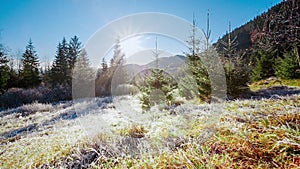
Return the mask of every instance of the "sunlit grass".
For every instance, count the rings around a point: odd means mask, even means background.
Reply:
[[[266,89],[273,86],[280,86],[282,85],[294,87],[300,87],[300,79],[285,79],[271,80],[263,79],[265,80],[261,80],[253,83],[249,85],[251,91],[257,91],[262,89]]]
[[[8,143],[4,145],[1,145],[0,151],[1,153],[0,159],[1,163],[0,168],[31,168],[42,167],[43,165],[47,165],[69,154],[70,151],[77,142],[80,137],[80,132],[79,128],[62,128],[59,130],[50,130],[31,135],[29,135],[14,142]]]
[[[166,110],[153,109],[150,115],[143,114],[143,118],[148,118],[148,121],[113,125],[109,125],[111,132],[107,133],[101,132],[93,137],[84,137],[82,132],[77,123],[71,120],[67,121],[61,120],[57,122],[49,129],[42,129],[20,137],[20,139],[2,144],[0,148],[0,168],[75,168],[79,166],[87,168],[175,168],[299,168],[297,161],[300,151],[300,108],[300,95],[282,97],[278,99],[246,100],[236,100],[225,103],[225,108],[215,124],[207,123],[206,113],[209,105],[203,105],[199,107],[184,106],[175,114],[171,114]],[[32,120],[38,113],[29,114]],[[13,120],[12,116],[6,119]]]

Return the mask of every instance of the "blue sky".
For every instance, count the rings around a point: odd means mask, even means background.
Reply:
[[[175,15],[191,22],[194,12],[197,22],[197,26],[205,29],[207,10],[210,9],[210,16],[212,35],[212,41],[215,41],[224,34],[228,28],[228,22],[230,21],[233,28],[240,26],[277,3],[281,2],[281,0],[195,0],[191,1],[183,0],[1,0],[0,11],[0,42],[10,49],[10,54],[13,55],[19,51],[23,51],[29,39],[32,39],[41,61],[52,60],[54,57],[58,43],[65,37],[68,39],[75,35],[79,36],[80,40],[84,43],[98,30],[112,21],[121,17],[132,14],[142,12],[160,12]]]

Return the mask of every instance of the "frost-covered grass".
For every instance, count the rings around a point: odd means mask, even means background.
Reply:
[[[0,117],[1,126],[0,139],[0,168],[101,168],[295,168],[299,167],[300,141],[300,95],[278,97],[274,99],[246,100],[237,100],[224,103],[195,105],[188,102],[176,107],[170,107],[156,106],[149,111],[142,113],[136,97],[124,97],[114,98],[113,102],[109,99],[91,99],[68,102],[58,105],[27,105],[38,108],[22,117],[20,112],[16,112]],[[23,131],[10,138],[2,134],[31,124],[36,124],[34,128],[29,131]]]

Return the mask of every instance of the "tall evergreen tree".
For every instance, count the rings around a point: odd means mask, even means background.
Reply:
[[[116,91],[116,90],[119,85],[127,83],[127,76],[128,78],[126,71],[124,67],[125,61],[125,55],[122,50],[120,43],[120,39],[118,38],[115,43],[114,48],[114,54],[112,59],[111,60],[111,64],[109,69],[110,79],[110,86],[112,91]],[[114,94],[116,93],[111,93]]]
[[[118,38],[115,43],[114,48],[114,53],[113,57],[110,62],[110,66],[112,67],[116,67],[124,64],[125,60],[124,59],[125,55],[122,51],[120,43],[120,39]]]
[[[82,43],[80,42],[78,37],[75,35],[74,37],[70,39],[68,46],[68,59],[69,69],[72,70],[78,57],[79,57],[82,47]]]
[[[250,69],[246,62],[246,60],[243,55],[242,53],[238,53],[237,50],[238,45],[237,36],[232,37],[231,26],[230,21],[229,23],[229,27],[226,41],[221,40],[221,47],[223,47],[223,63],[225,70],[227,89],[227,94],[231,97],[237,97],[249,88],[247,84],[250,80]]]
[[[134,82],[141,92],[140,100],[141,104],[143,110],[148,110],[153,106],[156,104],[163,104],[169,106],[173,104],[174,104],[174,90],[178,87],[176,81],[167,73],[162,69],[159,69],[158,66],[159,65],[158,61],[159,54],[157,48],[157,37],[156,40],[155,46],[156,46],[155,52],[153,52],[154,56],[156,59],[156,68],[147,70],[142,74],[144,77],[142,83],[137,79],[134,79]]]
[[[50,78],[51,76],[51,81],[52,85],[63,84],[65,84],[64,85],[69,83],[71,79],[68,68],[68,45],[65,38],[64,37],[61,43],[60,42],[57,48],[57,54],[56,54],[54,62],[51,69],[51,73]]]
[[[9,76],[9,68],[7,62],[8,64],[8,60],[4,51],[4,49],[1,43],[0,46],[0,94],[6,89],[7,85],[7,83],[10,77]]]
[[[25,52],[23,53],[21,61],[22,61],[22,68],[20,74],[22,86],[26,88],[34,87],[39,85],[41,81],[40,78],[39,71],[38,66],[39,68],[39,61],[31,39],[30,39],[26,48]]]
[[[105,58],[102,59],[101,68],[98,70],[97,75],[95,82],[96,88],[95,88],[97,97],[98,96],[105,96],[110,95],[110,77],[111,77],[108,65],[105,59]]]
[[[77,98],[94,97],[95,95],[95,71],[90,67],[89,62],[86,51],[83,49],[79,55],[76,62],[74,66],[72,80],[72,90],[73,98]]]
[[[190,47],[189,46],[190,53],[186,53],[187,59],[187,65],[185,69],[185,76],[181,81],[179,85],[179,89],[182,96],[189,99],[196,97],[202,99],[200,100],[206,101],[210,98],[211,92],[211,84],[208,72],[208,67],[205,66],[203,62],[205,60],[210,61],[206,58],[211,56],[206,52],[200,53],[200,50],[201,46],[199,38],[197,36],[197,31],[195,19],[193,17],[192,34],[187,42],[188,43]],[[209,47],[210,47],[208,43],[210,34],[210,33],[209,29],[205,35],[207,44],[205,44],[205,49],[206,47],[208,52]]]

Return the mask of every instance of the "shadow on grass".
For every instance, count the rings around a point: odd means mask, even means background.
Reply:
[[[6,132],[0,133],[0,143],[11,142],[18,140],[22,136],[33,132],[37,130],[44,130],[43,128],[47,129],[47,126],[50,126],[61,120],[73,120],[81,116],[87,115],[88,114],[93,111],[78,111],[73,107],[71,107],[75,104],[71,102],[68,103],[63,105],[63,107],[55,111],[63,111],[54,117],[48,120],[46,120],[39,124],[38,123],[34,123],[20,128],[11,130]],[[96,110],[99,109],[103,109],[107,108],[107,105],[112,102],[112,98],[111,97],[108,97],[104,98],[96,98],[96,100],[93,108]],[[15,113],[19,113],[23,114],[25,112],[16,111],[19,109],[16,109],[12,111],[8,111],[9,113],[4,112],[2,117],[6,115]],[[25,115],[29,115],[31,114],[27,114]]]
[[[281,99],[281,97],[293,95],[298,94],[300,94],[300,88],[295,87],[281,86],[274,86],[254,92],[252,92],[247,96],[243,98],[246,99],[252,99],[256,100],[267,99]]]

